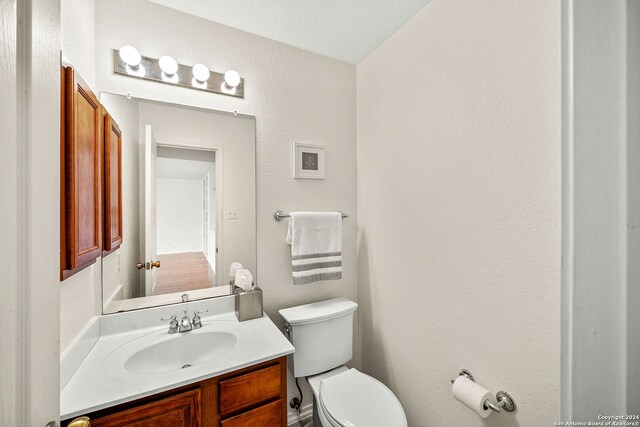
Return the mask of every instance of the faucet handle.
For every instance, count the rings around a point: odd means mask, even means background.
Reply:
[[[193,328],[196,329],[201,328],[202,326],[201,320],[200,313],[205,313],[209,311],[205,309],[206,310],[194,310],[194,314],[192,322]]]
[[[169,334],[173,334],[177,332],[178,330],[178,324],[177,317],[175,314],[168,317],[166,317],[159,319],[163,322],[170,321],[169,331],[168,332]]]

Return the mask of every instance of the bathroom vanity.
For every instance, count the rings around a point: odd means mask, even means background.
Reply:
[[[63,382],[67,380],[61,395],[61,415],[63,427],[78,416],[89,416],[92,427],[135,425],[202,427],[225,426],[285,426],[287,422],[286,385],[286,356],[294,351],[293,347],[267,316],[244,322],[238,322],[233,311],[234,298],[230,296],[203,301],[104,316],[97,319],[63,361]],[[160,318],[183,312],[178,318],[191,315],[197,310],[207,309],[214,315],[202,318],[202,327],[187,332],[168,334],[169,325],[159,323]]]
[[[250,426],[286,426],[286,357],[280,358],[212,378],[134,401],[88,414],[92,427],[117,426],[148,422],[153,422],[153,426],[191,427],[200,426],[205,427],[222,426],[227,427]]]

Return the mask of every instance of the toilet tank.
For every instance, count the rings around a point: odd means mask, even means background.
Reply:
[[[353,317],[357,304],[345,298],[338,298],[279,310],[280,315],[284,318],[288,326],[289,334],[289,339],[295,348],[295,352],[289,358],[289,365],[295,377],[303,377],[327,371],[342,365],[351,360],[353,348]]]

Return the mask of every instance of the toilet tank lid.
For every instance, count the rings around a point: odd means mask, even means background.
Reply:
[[[279,310],[280,315],[291,325],[308,324],[323,321],[348,314],[354,312],[357,308],[357,304],[345,298],[337,298],[329,300],[303,305],[288,308]]]

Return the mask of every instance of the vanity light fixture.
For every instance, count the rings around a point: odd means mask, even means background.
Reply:
[[[173,57],[166,55],[162,56],[158,59],[142,56],[138,50],[132,46],[127,45],[118,50],[113,50],[114,70],[115,74],[143,79],[171,85],[240,98],[244,98],[244,81],[236,71],[230,69],[225,74],[209,70],[206,65],[199,63],[192,66],[180,64]]]

